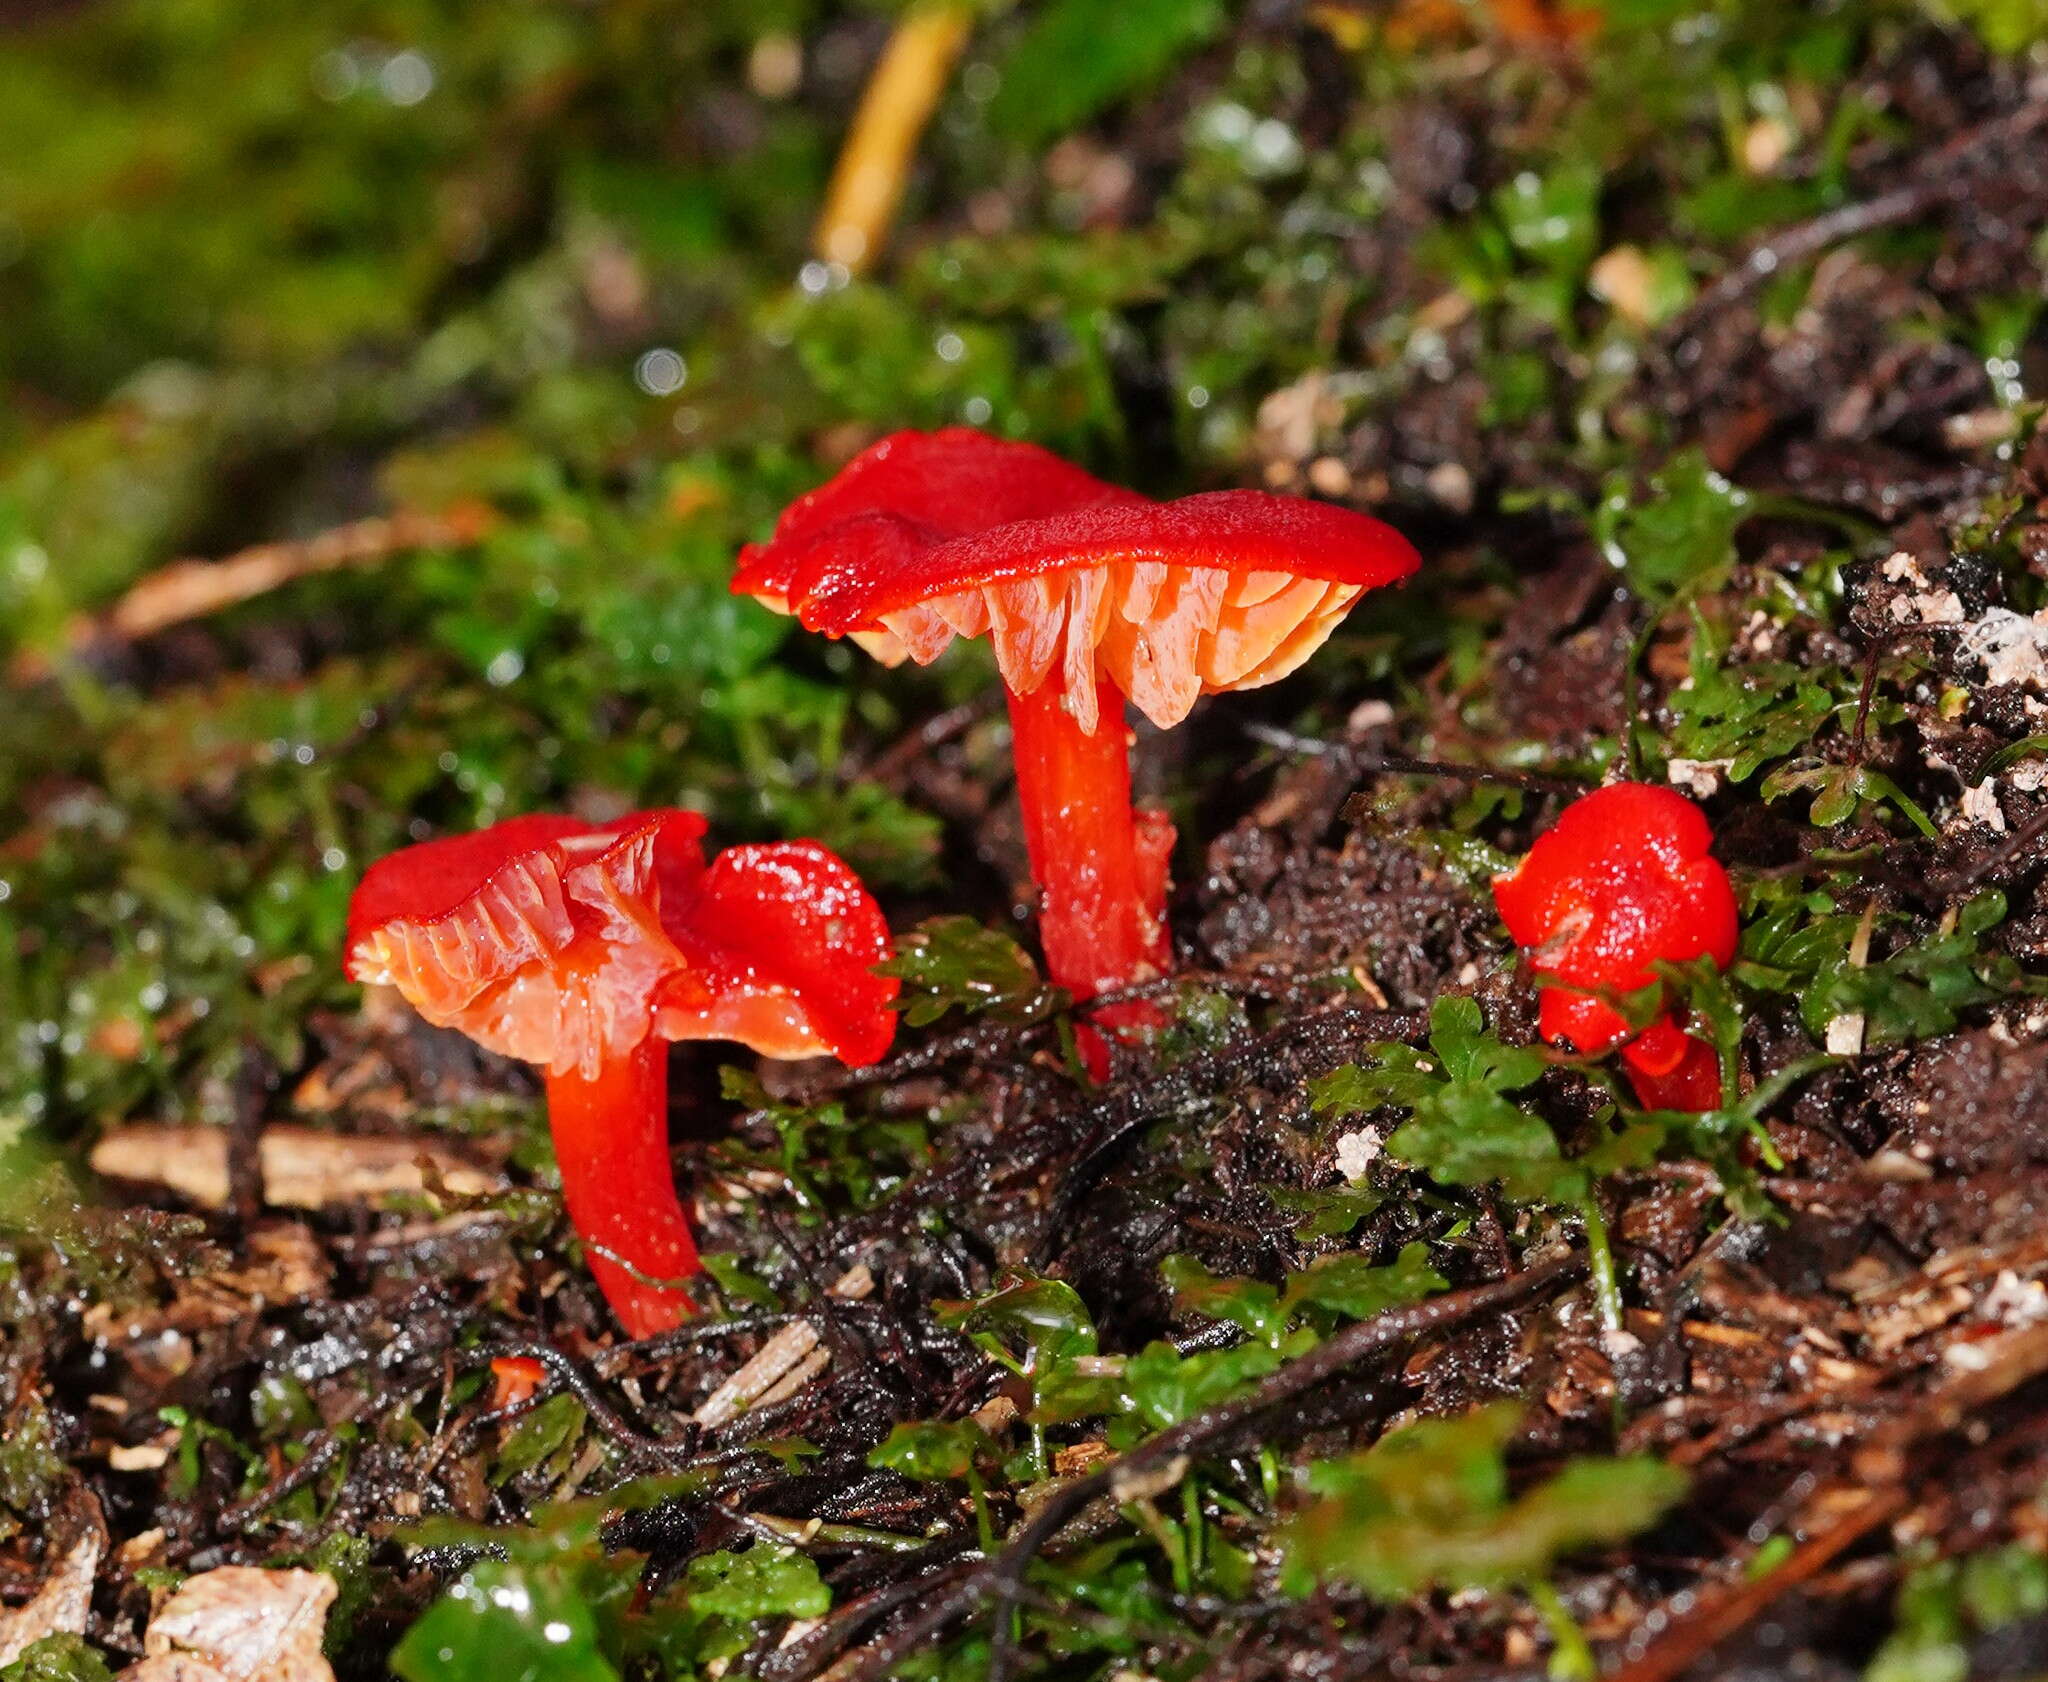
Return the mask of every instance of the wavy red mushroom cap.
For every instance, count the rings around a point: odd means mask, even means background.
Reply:
[[[742,550],[735,587],[742,593],[769,596],[784,592],[814,544],[839,545],[849,540],[848,526],[873,517],[912,528],[929,540],[952,538],[1020,520],[1038,518],[1103,502],[1146,502],[1144,497],[1101,480],[1038,446],[995,438],[966,427],[929,432],[903,431],[887,436],[849,461],[832,479],[788,505],[771,540]]]
[[[1542,988],[1539,1020],[1544,1037],[1595,1055],[1630,1037],[1623,1015],[1586,988],[1612,995],[1626,994],[1656,982],[1654,964],[1709,956],[1722,968],[1733,960],[1739,939],[1739,913],[1725,870],[1710,854],[1711,830],[1699,807],[1668,788],[1626,782],[1600,789],[1574,802],[1535,844],[1517,869],[1493,883],[1498,908],[1516,943],[1530,950],[1538,976],[1570,984]],[[1666,1019],[1643,1031],[1630,1046],[1631,1062],[1652,1074],[1670,1073],[1686,1054],[1687,1037]]]
[[[704,877],[691,915],[672,926],[687,965],[665,983],[657,999],[656,1029],[669,1039],[735,1039],[768,1056],[789,1059],[826,1053],[855,1068],[884,1056],[893,1038],[899,981],[874,973],[894,950],[881,910],[852,869],[813,841],[736,846],[720,853]]]
[[[815,843],[728,848],[707,871],[700,849],[705,820],[691,811],[640,812],[602,826],[559,817],[521,817],[472,834],[421,844],[381,860],[367,872],[350,906],[347,965],[353,979],[394,986],[430,1023],[459,1029],[492,1051],[589,1079],[657,1031],[667,1038],[730,1037],[776,1058],[849,1051],[868,1061],[889,1043],[895,984],[868,972],[892,950],[880,912],[848,867]]]
[[[1335,506],[1252,491],[1221,491],[1161,504],[1106,485],[1040,450],[952,429],[888,438],[787,513],[772,540],[743,552],[733,585],[829,636],[853,636],[883,660],[931,662],[958,636],[990,638],[1007,687],[1023,696],[1054,680],[1083,730],[1097,728],[1096,680],[1106,677],[1159,726],[1178,724],[1201,694],[1253,687],[1282,678],[1312,655],[1362,593],[1415,572],[1420,558],[1404,538],[1381,522]]]

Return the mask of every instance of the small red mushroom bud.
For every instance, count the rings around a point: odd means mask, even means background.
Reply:
[[[1040,895],[1041,936],[1051,977],[1082,1000],[1162,973],[1171,963],[1164,911],[1173,828],[1161,814],[1132,811],[1125,700],[1163,729],[1180,723],[1201,695],[1270,684],[1305,662],[1365,590],[1399,581],[1420,564],[1408,541],[1377,520],[1329,505],[1253,491],[1219,491],[1161,504],[1103,482],[1038,448],[958,428],[886,437],[785,512],[772,539],[743,552],[732,586],[828,636],[848,636],[886,663],[934,661],[956,636],[991,640],[1008,697],[1027,850]]]
[[[707,868],[700,849],[705,820],[693,812],[652,810],[600,826],[551,815],[510,820],[479,832],[410,847],[375,864],[351,901],[347,966],[356,981],[394,986],[430,1023],[461,1030],[486,1048],[545,1070],[550,1124],[569,1217],[589,1250],[592,1271],[624,1327],[637,1339],[669,1329],[693,1311],[679,1281],[700,1271],[696,1245],[676,1193],[669,1159],[666,1040],[730,1038],[777,1059],[830,1054],[856,1066],[878,1061],[893,1037],[896,983],[873,972],[893,951],[882,914],[852,870],[812,841],[728,848]]]
[[[1721,1102],[1720,1064],[1712,1046],[1680,1029],[1667,1012],[1637,1033],[1610,1001],[1657,983],[1656,964],[1709,956],[1724,969],[1735,957],[1739,935],[1738,910],[1726,873],[1710,853],[1711,831],[1698,806],[1668,788],[1623,782],[1576,800],[1535,844],[1517,869],[1493,882],[1499,912],[1540,978],[1539,1021],[1544,1038],[1591,1056],[1617,1047],[1640,1101],[1652,1108],[1706,1110]]]
[[[546,1373],[541,1362],[530,1357],[499,1357],[491,1360],[489,1366],[493,1379],[492,1412],[500,1412],[522,1405],[536,1394],[545,1381]]]

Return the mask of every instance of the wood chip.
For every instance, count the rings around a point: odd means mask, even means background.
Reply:
[[[502,1177],[436,1142],[409,1136],[362,1136],[335,1134],[290,1125],[267,1128],[258,1144],[265,1200],[273,1206],[311,1209],[442,1190],[461,1197],[487,1196],[506,1189]],[[206,1208],[226,1207],[230,1193],[228,1134],[223,1129],[185,1128],[146,1124],[114,1129],[100,1140],[89,1157],[93,1171],[107,1177],[163,1186]]]
[[[0,1612],[0,1665],[11,1664],[23,1651],[39,1641],[56,1634],[84,1634],[98,1566],[109,1539],[98,1500],[81,1485],[74,1485],[64,1498],[56,1518],[52,1521],[48,1546],[48,1575],[34,1597],[18,1609]]]
[[[823,1334],[811,1320],[798,1320],[778,1330],[758,1353],[708,1397],[692,1415],[696,1423],[709,1427],[724,1425],[758,1403],[785,1399],[827,1366],[830,1354],[819,1349]],[[848,1301],[864,1300],[873,1291],[874,1279],[866,1264],[858,1264],[828,1288],[830,1295]]]
[[[1058,1477],[1067,1478],[1084,1475],[1102,1464],[1115,1458],[1115,1452],[1103,1441],[1089,1440],[1074,1444],[1055,1447],[1053,1455],[1053,1470]]]
[[[991,1436],[998,1436],[1020,1417],[1020,1410],[1016,1401],[1006,1394],[999,1394],[981,1406],[969,1417]]]
[[[186,1655],[168,1654],[143,1660],[118,1673],[118,1682],[232,1682],[227,1674],[212,1665]]]
[[[335,1682],[322,1650],[327,1614],[338,1592],[334,1580],[320,1572],[225,1566],[187,1579],[152,1617],[143,1640],[148,1659],[174,1659],[209,1667],[229,1682]],[[158,1670],[154,1677],[196,1673]]]

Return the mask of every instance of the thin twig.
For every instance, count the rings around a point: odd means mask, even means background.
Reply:
[[[218,560],[191,558],[174,561],[141,579],[102,615],[77,618],[65,631],[64,651],[77,653],[108,644],[125,644],[244,603],[298,579],[347,568],[376,564],[410,551],[460,546],[476,542],[497,521],[495,511],[480,503],[463,503],[436,515],[409,511],[355,521],[306,538],[262,543]],[[42,650],[30,649],[15,655],[8,677],[21,684],[49,675],[53,660]]]
[[[1583,779],[1495,767],[1466,765],[1368,749],[1355,744],[1310,737],[1256,722],[1244,725],[1245,733],[1263,744],[1286,752],[1341,758],[1358,772],[1429,776],[1477,782],[1497,782],[1534,792],[1573,797],[1585,793],[1592,785]]]
[[[508,1340],[489,1345],[479,1352],[487,1357],[523,1357],[541,1362],[557,1383],[571,1391],[583,1405],[593,1426],[628,1455],[674,1470],[678,1461],[697,1459],[700,1431],[693,1425],[681,1439],[657,1439],[637,1429],[613,1408],[572,1360],[560,1350],[541,1342]]]
[[[243,1529],[249,1521],[298,1490],[314,1482],[337,1458],[343,1445],[340,1437],[330,1428],[320,1432],[301,1460],[256,1494],[222,1509],[217,1520],[222,1528],[231,1532]]]
[[[1585,1257],[1571,1254],[1548,1261],[1512,1278],[1389,1311],[1343,1329],[1315,1349],[1277,1370],[1247,1396],[1211,1407],[1162,1432],[1094,1473],[1070,1482],[1042,1501],[997,1558],[961,1579],[918,1618],[867,1654],[852,1682],[877,1682],[910,1654],[924,1650],[950,1626],[989,1598],[998,1601],[998,1614],[987,1672],[989,1682],[1004,1682],[1013,1655],[1008,1617],[1002,1616],[1019,1597],[1025,1570],[1072,1519],[1105,1495],[1118,1500],[1162,1492],[1184,1479],[1196,1454],[1219,1446],[1272,1407],[1321,1385],[1366,1357],[1486,1314],[1505,1312],[1570,1285],[1585,1274]]]
[[[875,1590],[838,1607],[816,1629],[763,1660],[758,1674],[775,1682],[808,1682],[832,1665],[859,1632],[931,1588],[935,1577],[949,1583],[972,1571],[982,1558],[971,1552],[964,1561],[961,1557],[969,1538],[962,1532],[929,1544],[923,1553],[933,1564],[924,1573]]]
[[[1875,635],[1866,657],[1852,733],[1848,761],[1850,765],[1860,765],[1867,749],[1868,724],[1883,660],[1895,644],[1954,630],[1948,625],[1910,625],[1888,629]]]
[[[857,274],[872,265],[887,238],[920,140],[972,30],[972,12],[947,0],[932,0],[903,14],[872,74],[836,164],[813,240],[820,256]]]
[[[601,1377],[615,1378],[630,1370],[652,1367],[668,1357],[701,1344],[730,1337],[765,1332],[772,1333],[809,1318],[810,1311],[799,1310],[746,1314],[720,1320],[689,1322],[640,1341],[617,1344],[596,1354],[591,1364]]]
[[[1979,1345],[1984,1366],[1965,1371],[1943,1384],[1919,1411],[1888,1422],[1854,1457],[1855,1482],[1840,1480],[1819,1488],[1805,1504],[1803,1514],[1833,1513],[1785,1562],[1761,1576],[1693,1597],[1694,1609],[1669,1625],[1655,1641],[1610,1676],[1606,1682],[1672,1682],[1712,1648],[1747,1625],[1786,1592],[1812,1576],[1872,1529],[1904,1510],[1916,1475],[1926,1471],[1924,1458],[1911,1452],[1917,1446],[1958,1429],[1980,1408],[2048,1371],[2048,1325],[2035,1325],[2010,1334],[1995,1344]]]
[[[1837,207],[1766,238],[1667,326],[1666,343],[1682,341],[1704,320],[1763,286],[1775,275],[1849,239],[1913,221],[1963,188],[1950,171],[1980,150],[1997,143],[2021,140],[2048,121],[2048,103],[2029,103],[1957,136],[1929,157],[1922,176],[1867,200]]]

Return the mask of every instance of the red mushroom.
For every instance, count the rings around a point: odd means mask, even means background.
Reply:
[[[522,1406],[537,1393],[546,1379],[546,1371],[541,1362],[530,1357],[511,1356],[494,1358],[488,1365],[494,1382],[490,1407],[494,1413]]]
[[[675,1190],[668,1152],[666,1040],[728,1038],[779,1059],[830,1053],[855,1066],[877,1061],[893,1037],[896,983],[872,972],[893,950],[881,913],[851,869],[811,841],[731,847],[706,868],[700,844],[705,821],[690,811],[648,811],[599,826],[552,815],[514,819],[473,834],[417,845],[379,861],[366,874],[351,903],[346,962],[354,980],[394,986],[430,1023],[459,1029],[490,1050],[542,1066],[565,1202],[607,1298],[632,1337],[666,1331],[693,1310],[678,1281],[700,1271],[695,1244]]]
[[[1306,661],[1365,590],[1400,580],[1420,565],[1413,547],[1384,523],[1328,505],[1252,491],[1221,491],[1161,504],[1102,482],[1041,449],[958,428],[887,437],[785,512],[771,541],[742,552],[733,587],[829,636],[850,636],[887,663],[934,661],[955,636],[990,637],[1008,696],[1027,849],[1041,898],[1041,933],[1050,975],[1081,999],[1163,972],[1171,961],[1163,914],[1172,828],[1161,814],[1132,812],[1124,708],[1126,698],[1162,729],[1181,722],[1200,695],[1272,683]]]
[[[1495,879],[1495,898],[1503,920],[1541,978],[1538,1019],[1544,1038],[1594,1056],[1617,1047],[1640,1101],[1651,1108],[1705,1110],[1721,1103],[1721,1077],[1715,1048],[1682,1030],[1667,1012],[1637,1033],[1610,1001],[1656,983],[1658,962],[1686,962],[1705,954],[1724,968],[1734,959],[1739,937],[1738,910],[1726,872],[1710,853],[1712,833],[1698,806],[1668,788],[1622,782],[1572,802],[1513,872]]]

